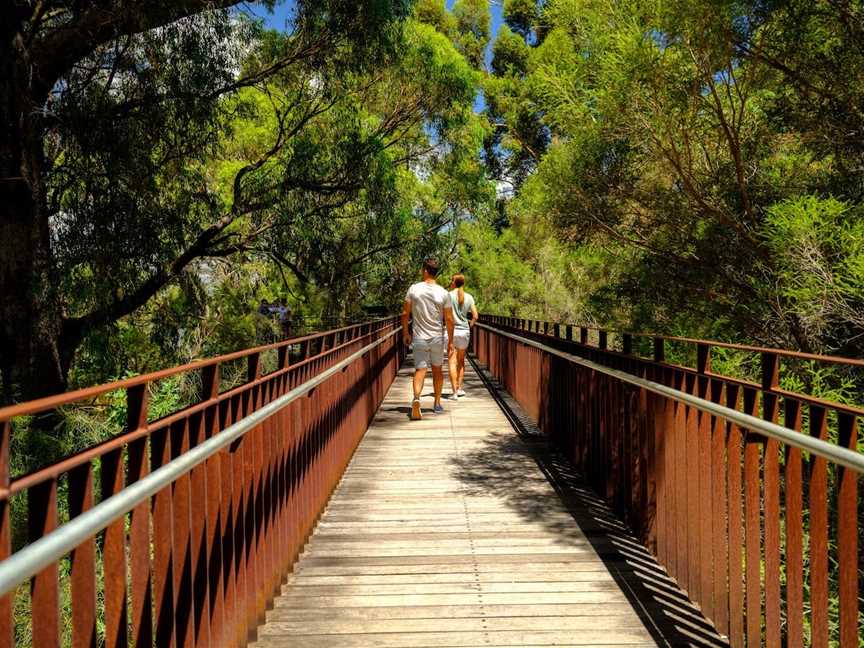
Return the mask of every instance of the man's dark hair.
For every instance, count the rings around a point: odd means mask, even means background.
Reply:
[[[426,258],[423,262],[423,268],[428,272],[430,276],[435,277],[439,274],[440,268],[438,260],[434,258]]]

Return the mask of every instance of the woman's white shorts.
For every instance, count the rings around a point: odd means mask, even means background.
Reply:
[[[454,330],[454,334],[453,345],[456,350],[464,350],[468,348],[470,341],[470,329],[465,329],[459,328]]]

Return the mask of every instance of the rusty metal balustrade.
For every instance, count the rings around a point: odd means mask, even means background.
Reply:
[[[650,335],[648,358],[633,352],[637,335],[489,315],[475,328],[474,352],[601,495],[617,509],[661,563],[734,646],[803,646],[857,648],[864,633],[859,603],[862,568],[859,525],[864,520],[858,494],[858,474],[864,470],[864,456],[858,450],[862,410],[780,388],[781,364],[804,361],[844,366],[849,370],[864,368],[864,361],[705,341]],[[760,383],[711,372],[711,351],[719,347],[756,354],[762,367]],[[666,361],[666,351],[672,344],[689,346],[695,360],[692,367]],[[616,336],[620,348],[610,349],[611,336]]]
[[[293,564],[399,367],[403,354],[397,319],[390,318],[294,339],[93,388],[0,409],[0,559],[0,648],[13,645],[15,584],[29,580],[33,647],[58,646],[64,633],[74,647],[96,647],[98,626],[104,627],[104,646],[241,646],[247,643]],[[25,476],[9,475],[11,420],[92,399],[119,390],[127,392],[128,429],[117,437]],[[154,381],[189,372],[199,372],[203,388],[200,401],[160,419],[148,421],[148,392]],[[10,497],[26,496],[29,543],[12,554]],[[220,366],[243,360],[249,369],[245,383],[220,392]],[[60,557],[68,554],[71,616],[61,614]],[[262,375],[262,355],[276,353],[276,369]],[[61,497],[66,497],[70,520],[62,525],[58,519]]]

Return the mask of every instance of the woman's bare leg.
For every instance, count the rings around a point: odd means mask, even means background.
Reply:
[[[456,358],[458,374],[457,383],[457,389],[463,389],[464,379],[465,363],[466,349],[456,350],[455,354]]]
[[[459,387],[458,379],[457,350],[448,357],[448,371],[452,389],[452,393],[455,394]]]

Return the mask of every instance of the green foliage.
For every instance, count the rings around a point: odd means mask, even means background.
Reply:
[[[794,312],[809,336],[822,339],[833,337],[833,346],[841,348],[847,338],[864,327],[864,220],[859,206],[854,208],[833,198],[822,199],[814,196],[806,195],[771,205],[762,230],[776,264],[777,290],[790,310]]]
[[[489,40],[490,32],[490,18],[488,0],[455,0],[452,10],[456,23],[456,34],[455,41],[460,51],[474,68],[481,68],[484,63],[484,53]]]
[[[610,3],[588,0],[560,0],[544,3],[517,2],[508,6],[515,24],[542,26],[542,39],[523,29],[502,30],[502,40],[495,44],[494,76],[483,84],[493,131],[484,148],[490,174],[516,187],[504,210],[505,221],[547,219],[560,237],[574,246],[599,246],[610,252],[606,279],[595,284],[587,301],[592,317],[609,324],[856,355],[862,351],[860,188],[864,158],[844,135],[829,135],[815,117],[815,105],[831,105],[829,121],[861,129],[860,84],[851,89],[823,65],[829,60],[851,73],[864,65],[864,56],[848,40],[860,31],[859,22],[845,30],[838,26],[863,13],[860,4],[811,10],[802,3],[775,5],[663,1]],[[822,74],[813,79],[805,74],[818,69]]]
[[[466,274],[469,289],[477,300],[478,308],[491,313],[527,317],[546,318],[556,321],[590,321],[591,317],[587,302],[590,286],[603,275],[605,262],[603,250],[585,247],[574,251],[554,237],[538,223],[519,223],[499,234],[485,219],[461,225],[459,232],[458,257],[453,268]]]
[[[529,54],[529,49],[524,40],[513,32],[505,25],[500,28],[493,45],[491,66],[494,73],[500,76],[514,76],[521,77],[526,73]]]
[[[452,13],[446,7],[445,0],[418,0],[414,5],[414,16],[417,21],[431,26],[441,33],[451,38],[456,32],[456,20]]]
[[[330,19],[310,8],[296,33],[276,34],[247,21],[230,22],[226,14],[205,15],[160,36],[152,55],[169,60],[197,52],[195,61],[182,61],[151,82],[188,90],[191,75],[199,84],[181,113],[158,114],[150,125],[145,114],[135,116],[136,128],[118,122],[99,133],[103,140],[80,140],[106,159],[99,163],[75,153],[75,139],[58,158],[73,175],[113,183],[114,189],[81,184],[64,186],[63,203],[70,216],[57,224],[71,314],[85,320],[94,312],[109,312],[108,321],[87,331],[69,375],[71,385],[93,384],[130,371],[143,372],[195,358],[245,347],[281,334],[274,322],[256,315],[259,300],[288,299],[295,317],[310,321],[357,318],[366,306],[394,305],[402,295],[400,273],[413,272],[417,256],[432,251],[444,255],[455,222],[492,201],[491,190],[477,152],[487,131],[471,108],[481,77],[458,49],[457,32],[447,34],[422,21],[406,19],[386,38],[400,42],[399,51],[379,46],[375,70],[344,62],[345,57],[357,60],[360,45],[340,37]],[[253,76],[277,66],[258,83],[244,84],[214,100],[201,98],[231,81],[238,61],[244,75]],[[478,5],[469,3],[460,11],[460,30],[476,35],[489,28]],[[207,58],[217,36],[226,42],[214,63]],[[305,48],[329,46],[328,57],[307,56]],[[121,94],[93,92],[93,96],[119,103],[127,100]],[[176,269],[161,273],[190,248],[195,252]],[[140,302],[127,317],[113,319],[113,313]],[[280,63],[286,55],[298,59],[290,65]],[[163,149],[166,157],[141,154]],[[122,129],[116,143],[110,128]],[[91,118],[81,105],[81,118]]]
[[[503,13],[506,25],[515,32],[524,38],[528,38],[536,27],[540,17],[540,10],[535,0],[504,0]]]

